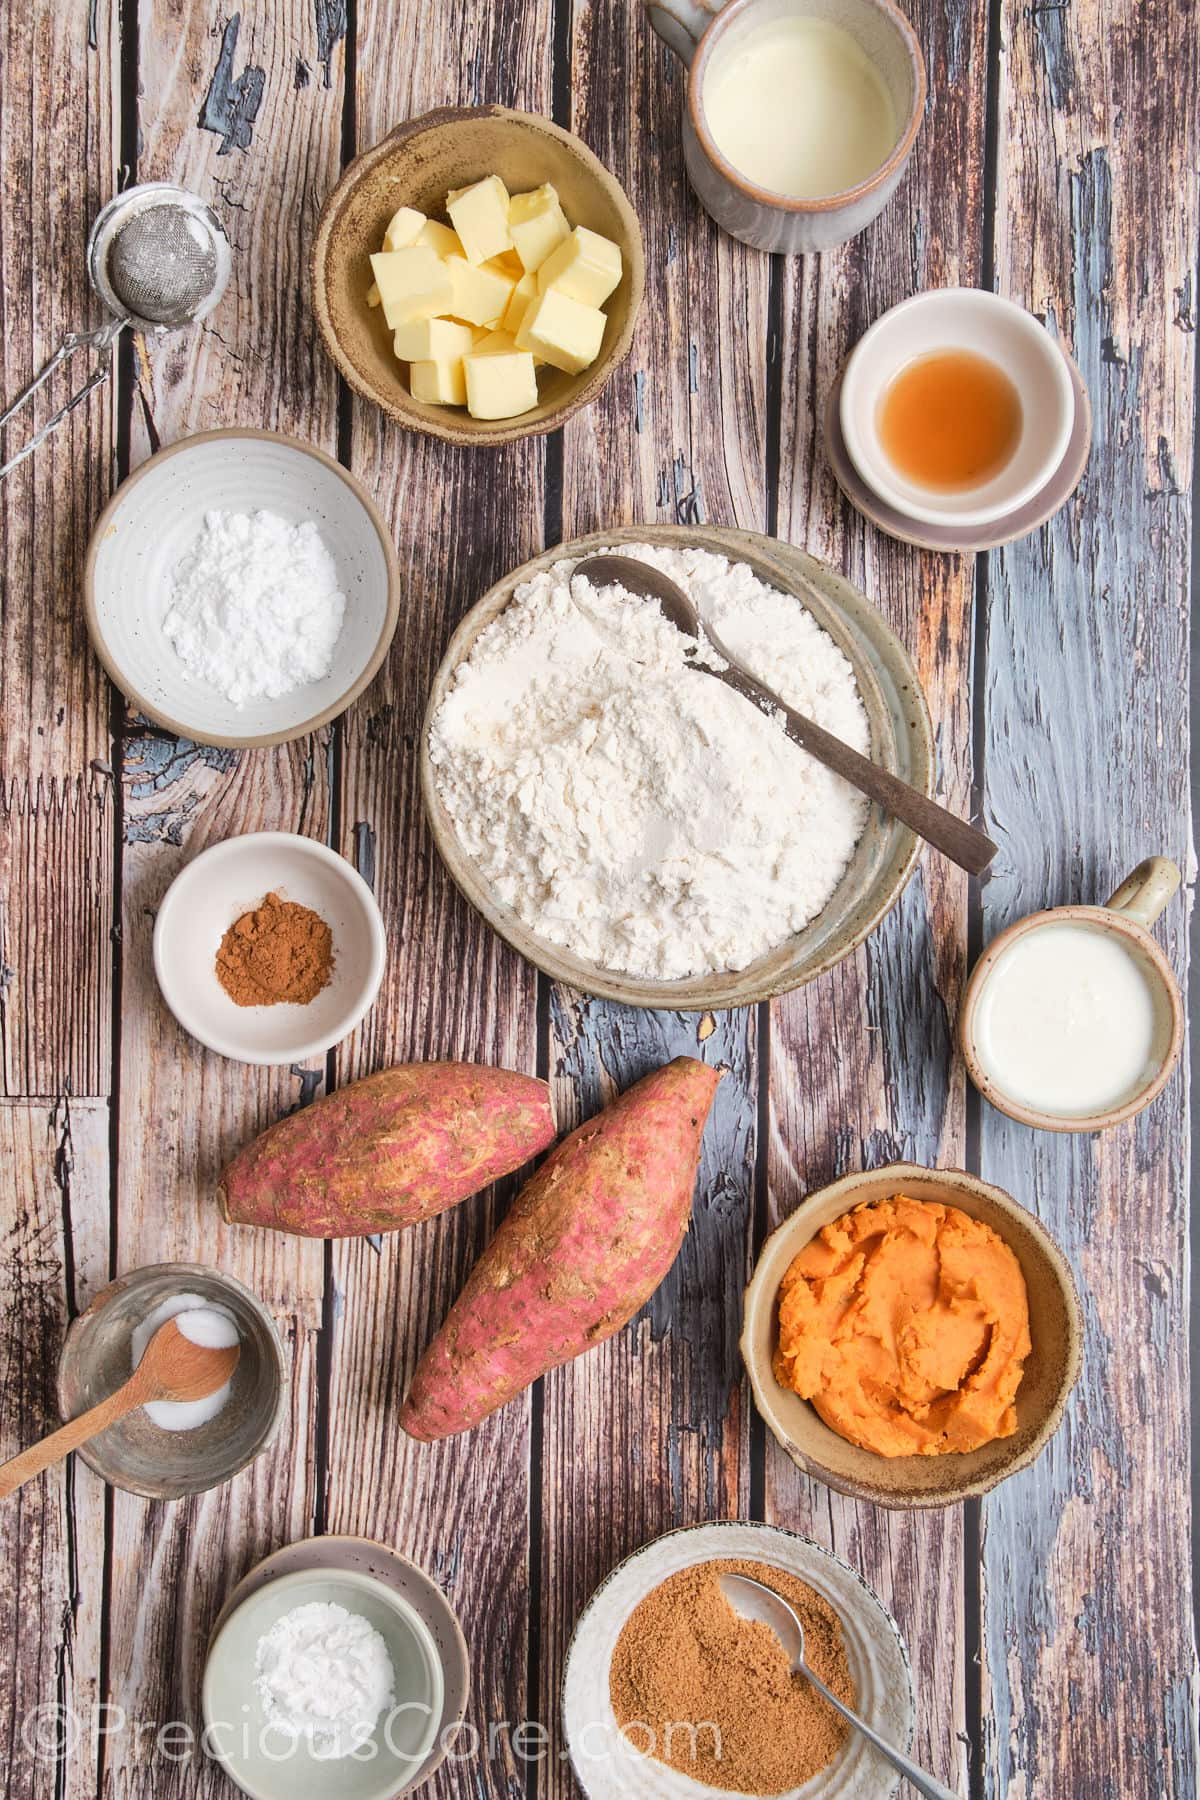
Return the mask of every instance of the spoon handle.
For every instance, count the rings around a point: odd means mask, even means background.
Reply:
[[[961,1800],[959,1795],[924,1772],[906,1756],[880,1736],[847,1706],[843,1704],[813,1672],[805,1662],[800,1668],[804,1676],[846,1720],[850,1722],[893,1766],[903,1774],[915,1789],[929,1800]]]
[[[136,1379],[131,1379],[112,1395],[0,1466],[0,1498],[6,1497],[46,1468],[58,1461],[142,1403],[146,1397]]]
[[[805,716],[790,708],[732,658],[706,626],[705,630],[714,649],[729,666],[723,671],[710,670],[766,713],[782,713],[789,736],[822,763],[872,799],[971,874],[982,874],[997,853],[998,846],[980,831],[892,773],[884,769]]]

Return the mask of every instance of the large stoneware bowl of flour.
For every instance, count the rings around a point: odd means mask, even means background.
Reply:
[[[932,793],[934,758],[929,714],[913,662],[866,597],[824,565],[791,546],[758,535],[710,527],[633,526],[592,534],[545,553],[496,583],[456,630],[433,683],[422,740],[422,790],[431,832],[454,882],[503,939],[551,977],[584,992],[638,1007],[699,1011],[759,1002],[808,982],[852,952],[897,902],[921,848],[915,834],[824,771],[723,684],[681,662],[685,645],[651,606],[610,589],[599,596],[555,567],[607,549],[643,547],[685,586],[731,648],[783,697],[925,793]]]

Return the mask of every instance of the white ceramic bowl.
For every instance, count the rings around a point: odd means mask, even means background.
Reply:
[[[609,1696],[610,1666],[616,1643],[632,1611],[667,1577],[683,1569],[712,1560],[753,1559],[797,1576],[821,1594],[838,1612],[858,1700],[857,1712],[877,1731],[906,1752],[911,1744],[914,1712],[911,1674],[906,1649],[895,1622],[861,1577],[843,1560],[804,1536],[763,1524],[730,1521],[680,1529],[651,1542],[619,1565],[593,1595],[579,1621],[569,1647],[563,1679],[563,1718],[568,1752],[582,1791],[593,1800],[728,1800],[727,1790],[714,1789],[632,1748],[619,1729]],[[852,1730],[832,1764],[781,1800],[881,1800],[895,1792],[901,1778]]]
[[[153,940],[154,967],[163,997],[180,1024],[201,1043],[226,1056],[252,1064],[287,1064],[308,1060],[340,1042],[361,1020],[377,996],[387,957],[382,916],[368,886],[345,859],[317,841],[288,833],[260,833],[231,838],[201,853],[178,874],[158,907]],[[241,914],[260,905],[268,891],[311,908],[331,926],[335,961],[329,984],[307,1005],[238,1006],[224,991],[215,972],[216,953],[225,931]]]
[[[921,522],[965,527],[985,525],[1024,505],[1050,480],[1066,454],[1074,425],[1075,403],[1069,367],[1057,343],[1031,314],[1007,299],[980,289],[954,288],[921,293],[889,310],[869,329],[848,358],[842,384],[839,413],[845,447],[862,478],[882,501]],[[1021,405],[1021,429],[1016,448],[1002,469],[982,485],[947,493],[933,490],[907,480],[885,453],[878,427],[884,395],[894,378],[914,360],[934,351],[971,350],[997,364],[1015,385]]]
[[[390,1585],[368,1574],[344,1568],[298,1570],[249,1591],[219,1622],[209,1646],[201,1693],[207,1747],[238,1787],[253,1800],[391,1800],[428,1757],[436,1739],[443,1706],[444,1680],[441,1661],[430,1630],[415,1606]],[[337,1604],[364,1617],[385,1640],[395,1679],[396,1708],[382,1716],[362,1753],[332,1760],[315,1757],[304,1740],[291,1741],[270,1727],[254,1684],[258,1641],[286,1612],[308,1603]]]
[[[242,748],[276,744],[314,730],[342,712],[371,681],[387,653],[399,613],[399,574],[394,544],[374,503],[351,474],[323,452],[286,436],[258,430],[230,429],[198,434],[155,454],[121,485],[100,517],[89,544],[84,577],[85,611],[94,647],[112,680],[137,708],[167,729],[201,743]],[[268,511],[292,523],[315,522],[335,564],[348,606],[328,676],[273,700],[256,700],[239,707],[189,672],[162,631],[175,568],[197,538],[209,510]]]

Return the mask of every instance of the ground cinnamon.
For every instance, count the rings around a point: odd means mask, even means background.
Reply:
[[[834,1694],[853,1707],[855,1692],[837,1613],[820,1595],[799,1579],[757,1561],[733,1560],[703,1563],[670,1576],[634,1610],[619,1636],[610,1669],[610,1696],[617,1720],[631,1745],[709,1786],[741,1794],[782,1794],[804,1783],[834,1759],[850,1728],[803,1677],[793,1674],[779,1640],[767,1624],[740,1619],[721,1593],[717,1580],[722,1571],[747,1575],[765,1583],[789,1601],[804,1623],[806,1660]]]
[[[330,982],[333,963],[332,931],[326,922],[313,910],[272,893],[266,895],[260,906],[241,915],[226,931],[217,952],[216,972],[224,990],[238,1006],[257,1006],[283,1003],[308,1004]]]

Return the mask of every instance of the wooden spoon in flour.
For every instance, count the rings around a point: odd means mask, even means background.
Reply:
[[[781,715],[788,736],[816,759],[873,800],[970,873],[980,875],[996,855],[998,846],[979,830],[892,773],[880,767],[786,703],[762,684],[731,654],[680,587],[660,570],[638,559],[616,555],[598,555],[582,560],[571,573],[586,577],[595,588],[619,584],[626,592],[658,601],[667,620],[699,647],[701,635],[726,666],[719,670],[692,659],[689,665],[722,681],[768,715]]]
[[[155,1401],[196,1401],[208,1398],[232,1379],[240,1355],[240,1345],[216,1347],[193,1341],[182,1332],[173,1318],[162,1325],[153,1335],[138,1366],[128,1381],[109,1397],[0,1467],[0,1498],[6,1497],[34,1476],[136,1408]]]

